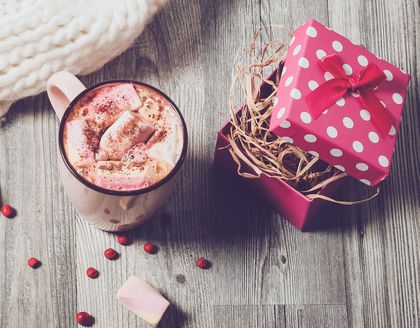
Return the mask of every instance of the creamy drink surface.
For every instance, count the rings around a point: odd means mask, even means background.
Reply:
[[[65,123],[63,138],[65,153],[70,163],[83,178],[102,188],[121,191],[142,189],[155,184],[169,174],[174,167],[182,153],[184,136],[182,120],[170,102],[162,95],[152,89],[142,85],[125,82],[102,85],[88,92],[74,106]]]

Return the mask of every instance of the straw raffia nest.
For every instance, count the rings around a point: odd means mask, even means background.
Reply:
[[[277,99],[277,85],[280,79],[288,43],[280,39],[270,41],[263,43],[256,41],[262,38],[262,27],[255,34],[248,46],[240,52],[236,58],[229,98],[230,121],[231,127],[227,136],[230,144],[230,154],[238,166],[237,171],[239,175],[245,178],[259,178],[262,174],[283,180],[311,199],[318,198],[345,205],[351,205],[368,201],[376,197],[379,193],[379,186],[373,195],[358,201],[338,201],[318,193],[321,188],[348,175],[337,169],[313,155],[290,143],[288,137],[280,137],[269,131],[270,118]],[[239,99],[239,105],[235,103],[234,99]],[[248,167],[245,171],[243,163]]]

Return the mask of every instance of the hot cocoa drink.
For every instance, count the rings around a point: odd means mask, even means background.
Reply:
[[[65,153],[71,165],[86,180],[102,188],[119,191],[136,190],[152,186],[167,176],[175,166],[181,155],[184,141],[183,123],[177,111],[166,97],[151,88],[140,84],[122,82],[102,85],[85,94],[75,105],[66,119],[63,138]]]

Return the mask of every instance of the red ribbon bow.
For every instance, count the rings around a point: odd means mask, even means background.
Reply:
[[[319,62],[324,69],[332,74],[334,78],[325,82],[306,96],[306,101],[312,115],[316,120],[323,112],[348,92],[355,92],[359,94],[358,100],[360,101],[363,107],[367,109],[371,116],[374,123],[382,135],[387,135],[391,128],[394,120],[389,112],[374,94],[373,89],[386,80],[386,76],[380,68],[373,63],[369,63],[365,68],[361,69],[357,78],[355,79],[345,73],[340,60],[338,56],[334,54],[322,58]]]

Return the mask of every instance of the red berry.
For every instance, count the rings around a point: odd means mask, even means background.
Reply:
[[[94,279],[98,277],[99,276],[99,272],[94,268],[93,267],[89,267],[86,271],[87,276],[90,278]]]
[[[40,267],[41,263],[38,259],[31,257],[33,258],[29,258],[27,262],[30,267],[34,269],[38,269],[36,268]]]
[[[203,257],[196,259],[196,264],[199,268],[204,269],[208,269],[210,266],[210,262],[203,258]]]
[[[126,246],[130,244],[130,241],[127,235],[119,235],[117,238],[118,243],[121,245]]]
[[[157,247],[153,244],[149,242],[148,242],[144,244],[144,251],[150,254],[155,254],[157,251]]]
[[[1,208],[1,212],[5,217],[10,218],[13,216],[13,211],[12,207],[8,204],[4,204]]]
[[[88,327],[92,326],[94,322],[94,318],[88,313],[86,312],[79,312],[78,314],[77,312],[76,319],[77,323],[83,326]]]
[[[112,260],[113,260],[117,259],[119,255],[117,251],[112,248],[109,248],[104,251],[104,255],[107,259]]]

